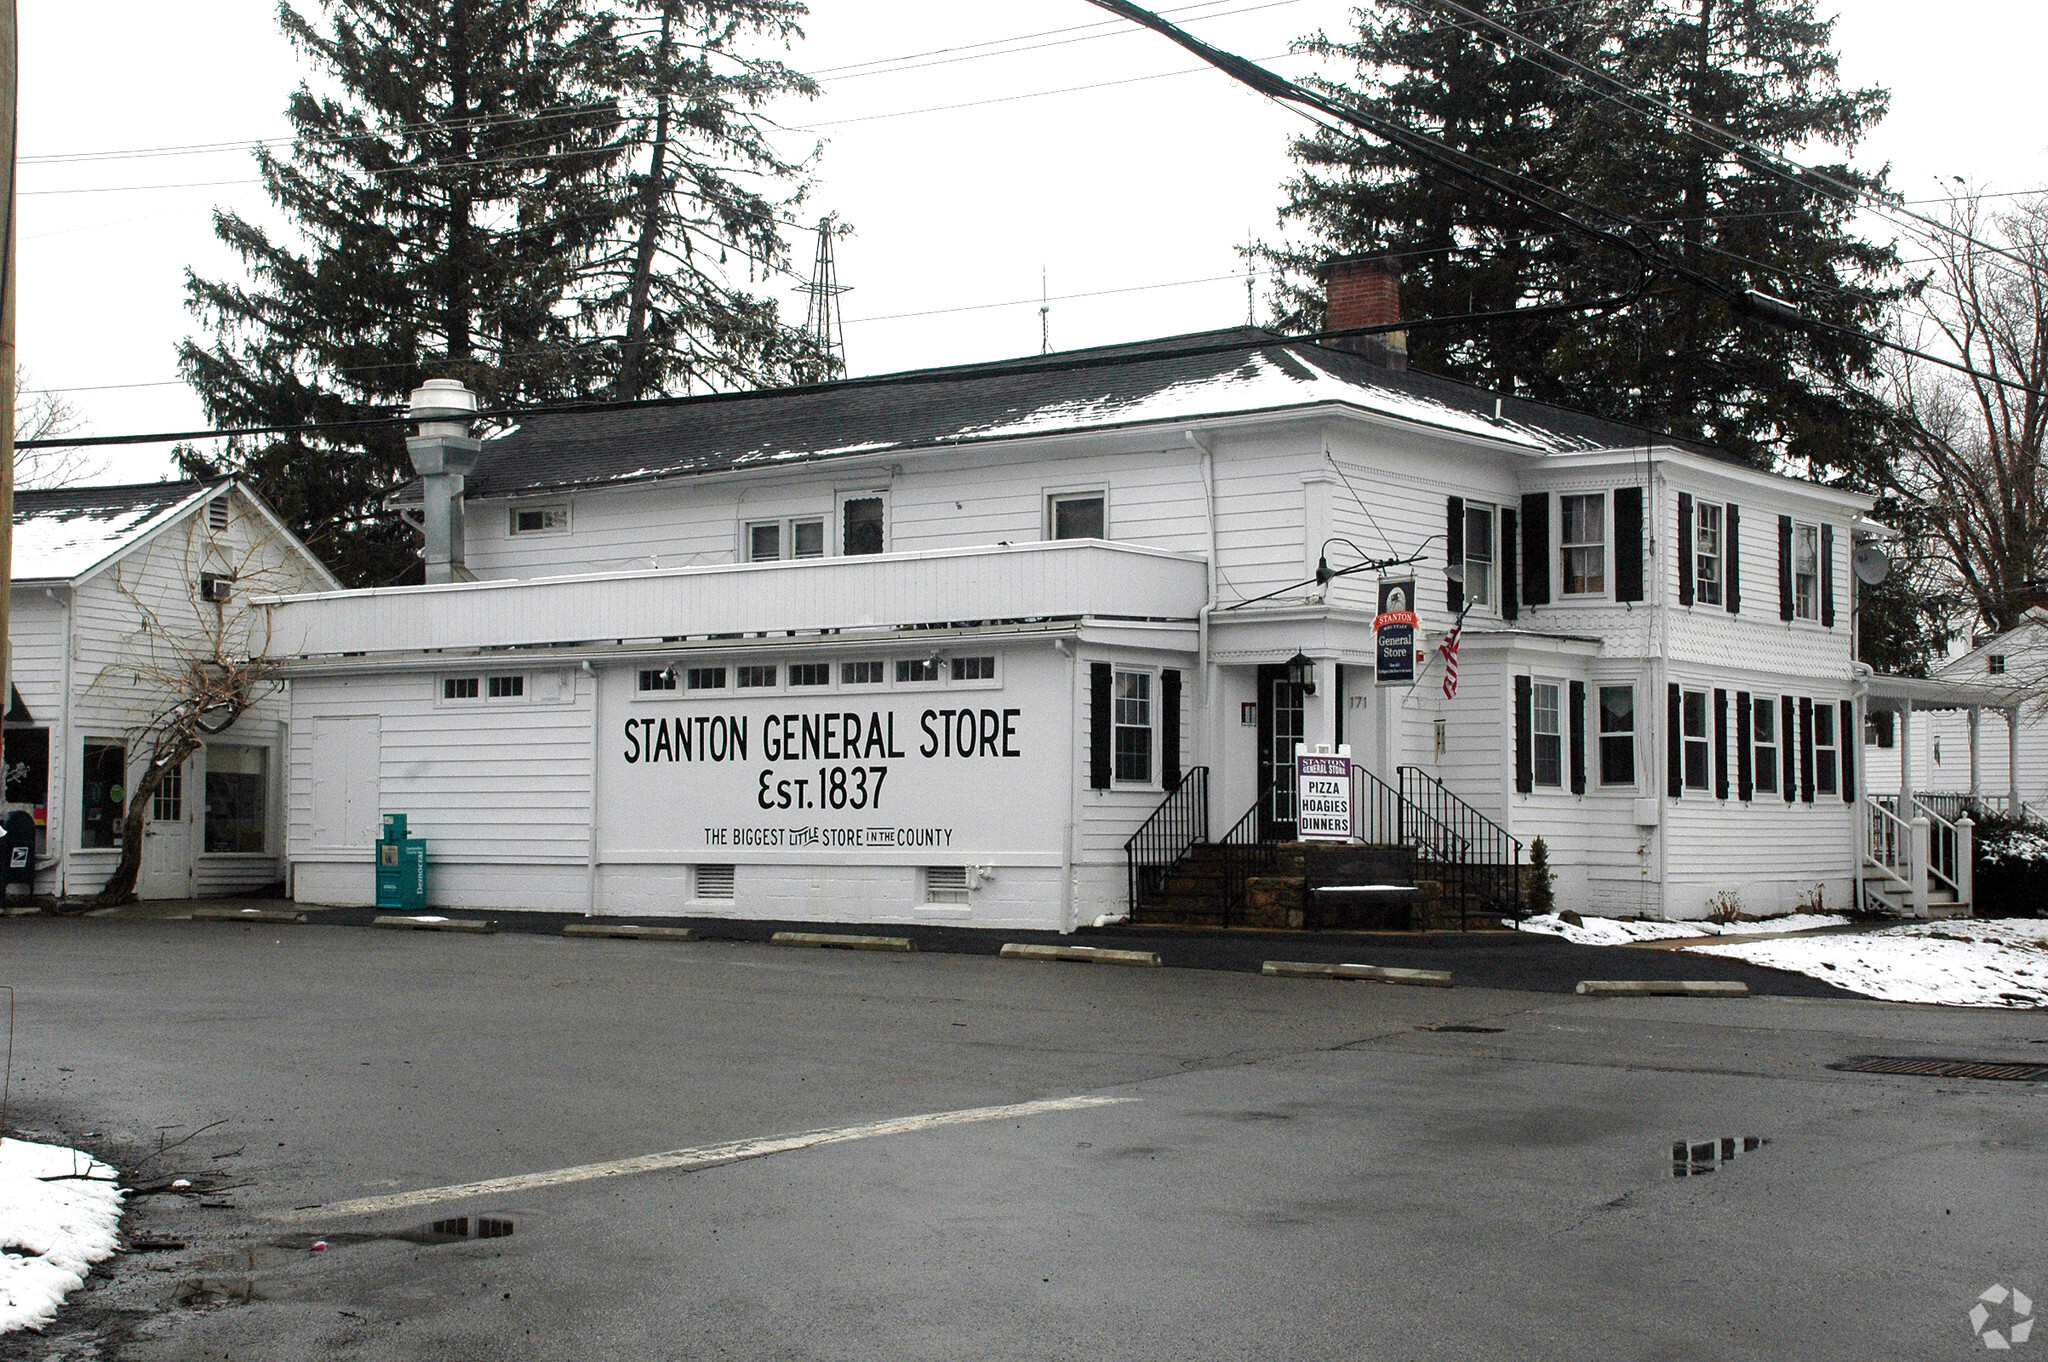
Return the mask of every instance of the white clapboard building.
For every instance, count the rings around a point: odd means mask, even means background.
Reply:
[[[37,889],[73,897],[97,892],[118,864],[123,803],[145,756],[138,737],[175,691],[175,678],[191,660],[210,657],[219,637],[262,651],[249,594],[332,589],[336,581],[249,488],[229,479],[18,491],[14,498],[10,643],[12,693],[5,717],[6,806],[30,814],[36,824]],[[151,804],[137,889],[144,898],[184,898],[259,889],[283,879],[282,780],[286,703],[279,686],[162,782]]]
[[[1399,339],[1319,346],[1248,328],[1010,362],[538,417],[478,445],[464,439],[464,392],[422,390],[411,513],[424,517],[430,585],[280,599],[271,632],[291,679],[290,855],[295,896],[309,903],[367,903],[380,812],[402,812],[427,842],[436,905],[870,922],[936,921],[1065,929],[1146,909],[1206,847],[1252,848],[1170,892],[1241,895],[1244,863],[1294,835],[1293,756],[1303,744],[1351,748],[1362,836],[1410,844],[1449,881],[1457,868],[1512,867],[1545,838],[1563,903],[1593,912],[1679,917],[1849,903],[1870,841],[1858,782],[1863,680],[1851,662],[1852,554],[1869,501],[1587,416],[1406,370]],[[1379,685],[1375,622],[1381,584],[1412,575],[1419,625],[1413,683]],[[1381,322],[1394,289],[1372,261],[1333,265],[1332,327]],[[1446,696],[1440,643],[1463,612],[1456,696]]]

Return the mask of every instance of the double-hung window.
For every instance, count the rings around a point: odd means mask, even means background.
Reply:
[[[1117,783],[1148,783],[1152,778],[1153,723],[1150,673],[1139,671],[1117,670],[1114,675],[1113,720],[1114,777]]]
[[[825,550],[823,518],[811,518],[760,522],[747,525],[747,552],[749,561],[758,562],[823,557]]]
[[[1711,774],[1711,747],[1709,735],[1708,698],[1705,691],[1685,690],[1682,697],[1683,776],[1685,788],[1703,790],[1709,789]]]
[[[1778,790],[1779,752],[1778,727],[1778,700],[1774,697],[1757,696],[1752,700],[1752,761],[1754,789],[1760,793],[1774,793]]]
[[[1633,786],[1636,782],[1635,741],[1635,689],[1633,685],[1603,685],[1598,689],[1599,709],[1599,780],[1603,787]]]
[[[1054,540],[1106,538],[1106,496],[1100,492],[1055,495],[1048,497],[1048,517],[1050,536]]]
[[[1563,783],[1562,683],[1537,680],[1532,682],[1531,698],[1532,773],[1536,787],[1561,788]]]
[[[1466,501],[1464,512],[1464,599],[1467,606],[1485,606],[1493,603],[1495,560],[1495,510],[1492,506]]]
[[[1560,497],[1561,546],[1564,595],[1598,595],[1605,592],[1606,542],[1605,493],[1564,495]]]
[[[1818,701],[1813,708],[1813,738],[1815,753],[1815,789],[1822,794],[1835,794],[1838,788],[1837,710],[1832,703]]]
[[[1817,620],[1819,616],[1819,528],[1809,524],[1795,524],[1792,545],[1795,619]]]
[[[1718,606],[1723,603],[1725,575],[1723,534],[1725,507],[1721,504],[1702,501],[1696,505],[1693,541],[1695,598],[1699,604]]]

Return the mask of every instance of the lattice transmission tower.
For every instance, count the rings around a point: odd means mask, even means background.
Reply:
[[[845,229],[836,222],[836,214],[828,214],[818,222],[816,252],[812,277],[803,290],[809,300],[805,331],[833,366],[835,376],[845,375],[847,366],[843,317],[839,299],[850,288],[839,283],[833,242]]]

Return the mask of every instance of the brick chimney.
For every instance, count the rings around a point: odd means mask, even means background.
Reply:
[[[1401,322],[1400,272],[1386,256],[1354,255],[1330,259],[1322,268],[1326,291],[1325,330],[1333,331]],[[1407,357],[1405,331],[1390,331],[1373,335],[1338,338],[1325,344],[1377,359],[1397,369],[1406,369]]]

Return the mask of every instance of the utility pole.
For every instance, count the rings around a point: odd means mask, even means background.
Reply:
[[[17,364],[16,359],[17,262],[16,181],[18,110],[17,0],[0,0],[0,178],[0,242],[0,354],[0,708],[11,708],[11,645],[12,523],[14,496],[14,436]]]

